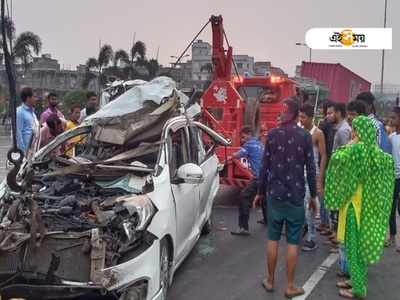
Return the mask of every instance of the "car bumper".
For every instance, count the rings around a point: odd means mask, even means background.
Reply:
[[[108,291],[119,290],[123,289],[136,284],[136,283],[145,281],[147,284],[147,300],[153,300],[161,299],[157,296],[160,291],[160,269],[159,265],[160,257],[160,243],[159,239],[156,239],[151,246],[142,253],[126,262],[107,269],[103,270],[103,285]]]
[[[27,283],[27,278],[32,278],[33,274],[28,274],[17,276],[7,285],[1,287],[0,292],[3,297],[7,298],[24,298],[32,300],[41,299],[71,299],[84,296],[85,299],[98,299],[102,296],[104,296],[113,291],[123,291],[128,288],[140,286],[140,288],[145,288],[146,300],[158,300],[162,299],[162,291],[160,288],[160,268],[158,263],[160,259],[160,241],[156,238],[150,247],[138,255],[123,263],[103,270],[102,273],[102,285],[93,285],[88,283],[72,282],[64,281],[59,284],[47,284],[43,279]]]

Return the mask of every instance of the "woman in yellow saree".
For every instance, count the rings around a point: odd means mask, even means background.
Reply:
[[[338,240],[344,242],[351,281],[338,283],[338,287],[342,288],[339,294],[346,298],[365,298],[367,294],[367,270],[368,264],[377,262],[381,256],[391,209],[394,184],[394,169],[392,157],[380,150],[376,142],[376,130],[371,120],[363,115],[353,120],[354,139],[352,144],[341,147],[333,154],[327,171],[325,197],[327,208],[339,210]]]

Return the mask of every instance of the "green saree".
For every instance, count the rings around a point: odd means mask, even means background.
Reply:
[[[394,185],[394,169],[392,157],[380,150],[376,143],[376,130],[371,120],[363,115],[353,120],[353,128],[358,137],[358,142],[340,148],[334,153],[330,161],[327,172],[325,190],[325,204],[330,209],[339,210],[342,215],[340,219],[344,220],[344,242],[353,289],[354,297],[365,297],[367,292],[367,265],[378,261],[382,254],[391,209]]]

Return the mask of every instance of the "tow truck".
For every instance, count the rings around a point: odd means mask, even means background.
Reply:
[[[223,25],[223,17],[212,15],[209,21],[212,27],[212,51],[213,81],[201,97],[200,102],[202,109],[202,121],[207,125],[231,140],[231,146],[217,148],[217,155],[221,161],[226,161],[226,165],[220,175],[221,183],[242,188],[246,186],[247,183],[253,176],[244,160],[226,160],[239,149],[241,145],[240,136],[240,131],[243,126],[250,126],[257,135],[262,139],[268,130],[278,125],[278,118],[282,105],[282,100],[288,97],[297,95],[295,81],[285,77],[266,74],[262,76],[254,76],[234,74],[232,67],[236,69],[233,59],[233,49],[227,40]],[[227,49],[223,46],[226,41]]]

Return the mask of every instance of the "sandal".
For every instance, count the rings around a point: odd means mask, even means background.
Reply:
[[[262,285],[265,290],[270,293],[274,292],[274,290],[273,286],[269,287],[267,279],[263,279],[265,280],[262,280]]]
[[[349,280],[344,280],[346,281],[341,281],[337,282],[336,286],[341,289],[351,289],[352,287],[351,281]]]
[[[385,241],[384,246],[385,247],[391,247],[393,245],[393,241],[390,239],[389,239]]]
[[[350,289],[340,289],[339,292],[339,296],[340,296],[347,299],[365,299],[365,297],[359,297],[354,295],[352,290]]]
[[[305,294],[305,292],[303,288],[296,288],[296,291],[291,293],[289,293],[285,292],[285,297],[289,299],[296,298],[294,297],[300,296],[304,294]]]

